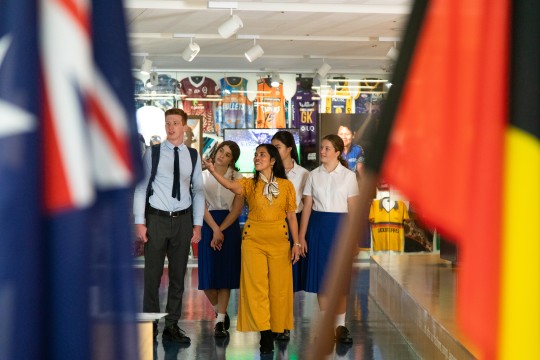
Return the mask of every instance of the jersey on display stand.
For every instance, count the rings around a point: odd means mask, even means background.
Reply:
[[[285,101],[283,93],[283,84],[281,84],[277,87],[273,87],[269,84],[270,80],[269,78],[262,78],[257,81],[257,101],[256,128],[286,128],[285,105]]]
[[[180,81],[180,91],[183,98],[182,103],[184,111],[189,115],[200,115],[203,119],[202,131],[207,133],[215,131],[214,120],[213,101],[195,100],[189,100],[187,99],[199,98],[204,99],[208,97],[218,97],[218,87],[214,80],[201,76],[194,76],[185,78]]]
[[[404,229],[403,222],[409,219],[408,211],[404,202],[400,200],[396,201],[386,197],[379,200],[373,200],[370,208],[369,217],[371,224],[373,240],[372,247],[373,251],[404,251]]]
[[[254,127],[253,122],[253,105],[246,95],[247,85],[247,80],[240,77],[225,77],[220,80],[220,92],[223,99],[217,105],[216,110],[215,131],[218,136],[223,136],[223,129],[228,128],[250,128]]]

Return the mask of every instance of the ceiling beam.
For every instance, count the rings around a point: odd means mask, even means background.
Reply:
[[[388,60],[387,56],[334,56],[312,55],[269,55],[265,54],[264,57],[266,58],[281,59],[316,59],[333,60],[331,59],[340,60],[375,60],[379,61],[384,60]],[[199,53],[197,57],[200,58],[244,58],[244,54],[207,54]],[[162,54],[140,53],[133,53],[130,55],[135,56],[144,57],[151,56],[154,58],[181,58],[183,54]]]
[[[182,1],[160,0],[128,0],[124,2],[124,8],[131,9],[152,9],[175,10],[203,10],[208,8],[206,3],[202,2],[196,3],[192,1]]]
[[[400,37],[374,36],[347,37],[345,36],[308,36],[286,35],[236,35],[236,39],[243,40],[251,40],[255,39],[259,40],[280,41],[317,41],[322,42],[326,41],[333,42],[396,42],[402,41]],[[135,32],[133,33],[129,33],[129,37],[141,39],[165,39],[182,38],[205,39],[223,39],[219,34],[194,34],[172,33],[147,33]]]
[[[174,10],[189,10],[218,9],[227,10],[232,8],[237,11],[256,11],[279,12],[328,13],[380,14],[390,14],[405,15],[410,13],[412,4],[402,5],[370,5],[350,3],[348,4],[323,3],[309,3],[309,5],[302,3],[271,2],[269,1],[245,2],[229,2],[223,3],[230,7],[221,7],[219,1],[207,1],[209,3],[189,1],[163,0],[128,0],[124,3],[124,7],[130,9],[151,9]],[[235,8],[231,6],[237,4]]]
[[[266,2],[262,1],[260,2],[239,2],[236,10],[241,11],[259,11],[278,12],[329,13],[379,14],[409,14],[411,10],[410,6],[390,5],[373,5],[351,4],[319,3],[286,3]]]

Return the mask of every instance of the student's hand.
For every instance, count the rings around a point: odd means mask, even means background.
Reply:
[[[215,169],[214,166],[213,162],[211,158],[208,158],[203,161],[203,162],[206,169],[211,173],[213,173]]]
[[[213,238],[210,245],[214,250],[219,251],[221,250],[224,239],[224,235],[223,234],[219,228],[218,229],[213,231]]]
[[[135,232],[137,239],[145,243],[148,241],[147,232],[147,228],[145,224],[135,224]]]
[[[194,225],[193,228],[193,234],[191,239],[191,243],[195,244],[199,242],[201,239],[201,232],[202,226],[200,225]]]
[[[301,246],[301,255],[305,258],[308,252],[308,248],[307,241],[306,242],[305,238],[301,238],[300,240],[299,238],[299,242]]]
[[[291,259],[294,265],[300,258],[300,247],[296,245],[293,245],[292,251],[292,255]]]

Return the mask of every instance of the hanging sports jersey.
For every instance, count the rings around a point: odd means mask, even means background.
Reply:
[[[384,100],[384,91],[385,87],[384,86],[385,82],[381,79],[377,78],[366,78],[361,80],[360,79],[361,90],[355,99],[355,113],[361,113],[378,114],[381,112]]]
[[[377,114],[381,112],[384,101],[384,97],[383,93],[359,93],[355,100],[355,113],[368,113]]]
[[[269,79],[262,78],[257,81],[257,88],[258,92],[257,97],[257,107],[256,128],[286,128],[285,107],[285,102],[283,92],[283,85],[281,84],[277,87],[272,87],[268,82]]]
[[[337,113],[335,114],[344,113],[349,114],[353,113],[353,100],[348,88],[348,81],[344,81],[329,90],[327,94],[326,99],[325,113]]]
[[[296,91],[291,100],[292,108],[292,127],[300,129],[300,139],[301,145],[312,146],[316,146],[316,121],[318,117],[319,103],[319,95],[311,91],[311,78],[298,78],[297,81]]]
[[[371,205],[369,215],[369,220],[371,224],[373,240],[372,247],[374,251],[385,251],[389,250],[396,251],[403,251],[404,247],[404,233],[403,222],[409,219],[407,208],[403,201],[390,201],[388,197],[378,200],[374,200]],[[383,202],[387,202],[388,206],[391,206],[388,211]]]
[[[199,115],[203,117],[203,124],[202,128],[203,132],[215,132],[214,121],[214,114],[213,110],[214,102],[210,101],[200,101],[195,98],[205,98],[214,96],[218,97],[218,87],[214,80],[206,77],[198,76],[193,76],[191,77],[185,78],[180,81],[180,90],[183,97],[182,103],[184,111],[189,115]]]
[[[246,95],[247,85],[247,80],[240,77],[225,77],[220,80],[222,101],[217,104],[216,112],[215,131],[219,136],[223,136],[223,128],[253,128],[253,105]]]

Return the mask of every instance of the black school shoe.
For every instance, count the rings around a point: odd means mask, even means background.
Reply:
[[[227,312],[226,311],[224,323],[224,328],[225,330],[229,330],[230,326],[230,318]]]
[[[279,341],[289,341],[290,339],[290,330],[285,329],[283,333],[277,333],[275,337],[276,340]]]
[[[263,354],[271,354],[274,350],[274,336],[271,330],[260,331],[261,336],[260,345],[260,353]]]
[[[353,340],[348,329],[344,326],[338,326],[335,331],[335,340],[337,343],[346,344],[352,344]]]
[[[185,332],[181,329],[179,328],[177,324],[172,325],[166,326],[163,332],[162,336],[163,340],[167,340],[173,342],[186,344],[191,342],[189,341],[191,341],[189,337],[185,335]]]
[[[230,326],[230,318],[227,312],[226,311],[224,322],[224,328],[225,330],[229,330]],[[217,312],[215,312],[216,316],[217,319]]]
[[[352,347],[352,345],[350,344],[336,343],[335,352],[336,355],[342,357],[346,356],[349,351]]]
[[[214,329],[214,336],[217,338],[221,338],[228,337],[229,335],[228,331],[226,329],[225,331],[224,322],[217,322]]]

